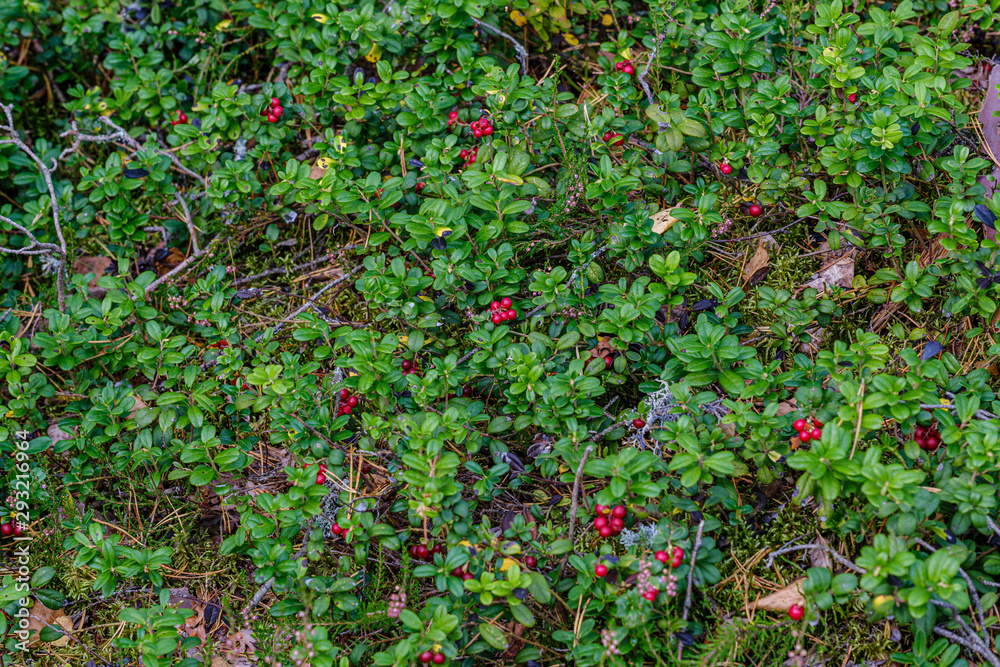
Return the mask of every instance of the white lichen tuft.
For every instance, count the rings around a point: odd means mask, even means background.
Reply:
[[[657,525],[650,523],[636,524],[634,529],[624,528],[620,536],[620,540],[623,547],[629,548],[634,546],[640,548],[652,548],[653,540],[658,536],[659,532]]]

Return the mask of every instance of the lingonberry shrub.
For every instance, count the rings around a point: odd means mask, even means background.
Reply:
[[[994,22],[988,4],[754,6],[748,2],[606,5],[394,3],[133,3],[124,9],[72,0],[0,9],[11,29],[0,36],[0,252],[5,256],[0,324],[0,549],[12,561],[24,538],[32,539],[30,592],[7,574],[0,595],[0,665],[20,664],[14,625],[27,600],[46,643],[73,629],[73,659],[114,650],[145,665],[249,664],[259,657],[284,665],[542,664],[611,665],[780,660],[798,664],[880,661],[996,664],[997,488],[997,254],[992,171],[996,125],[989,113],[973,118],[997,81],[978,55]],[[736,622],[785,581],[780,611]],[[897,652],[863,627],[890,619],[902,642]]]

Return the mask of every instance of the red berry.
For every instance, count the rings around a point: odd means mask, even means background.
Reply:
[[[857,102],[858,96],[856,93],[853,93],[848,96],[848,101],[853,104]]]
[[[469,158],[468,163],[469,164],[473,164],[476,162],[476,158],[477,157],[473,156]]]
[[[796,432],[805,430],[807,426],[807,422],[803,419],[797,419],[793,424],[793,428]]]
[[[610,368],[612,366],[613,362],[613,358],[609,355],[608,355],[604,357],[605,366],[606,368]]]
[[[635,418],[632,423],[635,429],[641,429],[645,427],[646,423],[643,419],[639,418]]]
[[[798,604],[793,604],[787,611],[789,617],[793,620],[799,620],[803,618],[804,614],[804,609],[802,605]]]
[[[321,463],[318,465],[319,471],[324,473],[326,472],[326,468],[324,464],[322,463]]]
[[[408,549],[408,551],[411,557],[416,557],[416,545],[411,545]]]
[[[271,113],[279,118],[283,115],[284,109],[280,106],[275,106],[277,107],[272,107],[271,112]]]
[[[433,546],[431,550],[432,555],[433,554],[438,554],[442,553],[443,549],[443,546],[439,543]]]
[[[624,142],[624,138],[621,134],[615,133],[611,136],[610,144],[613,146],[620,146]]]
[[[617,71],[621,71],[623,67],[624,63],[622,62],[616,62],[615,64],[615,68]]]
[[[460,158],[465,159],[467,158],[469,154],[468,150],[464,149],[460,151]]]
[[[733,169],[731,165],[725,163],[720,166],[720,171],[725,175],[730,175]]]
[[[412,367],[412,362],[409,360],[403,360],[401,365],[403,370],[409,371]]]
[[[358,398],[355,396],[350,396],[347,400],[347,405],[352,408],[357,406],[359,402]]]
[[[451,575],[455,576],[460,577],[463,575],[463,571],[462,567],[456,567],[451,571]]]
[[[321,471],[319,474],[318,472],[316,479],[316,483],[321,485],[325,483],[325,476]]]
[[[605,538],[610,537],[613,533],[611,527],[606,525],[598,530],[600,536]]]
[[[342,411],[343,409],[344,414],[349,415],[352,413],[352,407],[349,405],[345,405],[347,406],[342,406]]]
[[[272,107],[281,105],[280,104],[280,100],[276,97],[272,97],[270,101],[270,103]]]
[[[594,512],[600,515],[605,514],[609,512],[609,508],[607,506],[599,504],[595,504],[594,508]]]
[[[504,320],[504,318],[498,313],[494,313],[491,319],[494,324],[497,325],[501,324]]]
[[[651,588],[644,593],[643,596],[646,600],[651,601],[655,601],[658,594],[658,590],[654,588]]]
[[[627,515],[627,508],[623,505],[618,505],[613,508],[611,513],[613,517],[624,519]]]
[[[499,307],[506,309],[510,309],[513,306],[511,298],[505,297],[499,301]]]
[[[466,398],[470,398],[471,397],[473,393],[472,388],[471,386],[464,386],[462,392],[462,397]]]
[[[331,528],[331,532],[339,536],[343,534],[344,530],[339,524],[335,523],[334,523]]]
[[[424,651],[419,657],[420,661],[425,663],[429,663],[433,658],[434,654],[430,651]]]
[[[600,517],[595,518],[593,522],[594,528],[598,530],[608,525],[608,519],[602,516],[598,516]]]
[[[23,528],[20,523],[15,523],[14,525],[13,532],[14,536],[19,537],[23,536]]]
[[[425,187],[427,183],[421,182],[417,182],[415,185],[415,189],[417,193],[421,192]]]
[[[343,388],[340,393],[341,400],[346,400],[350,395],[349,389],[345,388]]]
[[[501,302],[497,301],[493,301],[490,306],[492,311],[496,311],[500,310],[501,306]]]
[[[449,120],[457,120],[459,116],[459,112],[456,110],[452,110],[449,114]]]
[[[613,534],[617,535],[622,531],[624,527],[624,523],[623,519],[617,517],[613,517],[609,522],[609,526]]]
[[[425,544],[419,544],[416,548],[416,557],[422,560],[426,560],[430,555],[430,551]]]
[[[0,533],[4,536],[9,536],[13,534],[14,528],[12,524],[8,523],[3,523],[0,527]]]
[[[178,117],[179,121],[183,124],[188,122],[188,118],[186,114],[182,111],[178,111]]]
[[[483,136],[483,131],[481,130],[477,127],[475,127],[472,132],[474,137],[479,138]]]
[[[654,558],[662,563],[666,564],[670,560],[670,556],[668,555],[666,551],[660,550],[654,553]]]
[[[175,121],[171,121],[171,125],[175,126],[181,123],[180,122],[179,120],[173,120]]]
[[[523,560],[524,565],[529,568],[536,568],[538,562],[536,557],[532,556],[526,556]]]
[[[280,118],[272,113],[268,113],[267,118],[268,122],[273,123],[277,123],[279,119]]]
[[[940,444],[939,440],[932,436],[927,438],[926,437],[924,450],[928,451],[935,451]]]
[[[632,64],[627,64],[623,66],[622,71],[627,74],[629,75],[633,75],[635,73],[635,69]]]
[[[674,561],[683,560],[685,554],[683,549],[678,546],[674,546],[672,552],[672,556]]]
[[[754,204],[749,207],[749,214],[753,217],[759,217],[763,211],[762,207],[757,204]]]
[[[819,428],[815,428],[810,432],[811,440],[820,440],[822,437],[822,430]]]
[[[811,435],[810,431],[803,430],[798,433],[798,437],[803,443],[811,441]]]
[[[508,319],[512,320],[516,320],[517,316],[517,311],[513,309],[510,309],[506,311],[506,315]]]
[[[462,575],[462,577],[463,581],[472,579],[475,577],[471,573],[467,572]]]
[[[595,567],[595,575],[598,577],[603,577],[607,575],[608,569],[604,564],[597,564]]]
[[[444,663],[446,659],[445,655],[442,653],[436,653],[433,657],[433,664],[440,665]]]

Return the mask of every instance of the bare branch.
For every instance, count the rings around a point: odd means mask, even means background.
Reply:
[[[52,171],[59,166],[57,160],[53,160],[52,166],[47,165],[29,146],[22,141],[18,132],[14,127],[13,116],[13,105],[0,104],[0,108],[6,120],[6,125],[0,125],[0,130],[6,131],[9,136],[0,140],[0,145],[13,145],[28,156],[37,166],[46,184],[52,208],[54,229],[59,243],[57,247],[51,244],[41,244],[23,227],[6,218],[2,219],[29,237],[31,245],[22,252],[14,252],[0,248],[0,252],[12,254],[39,254],[58,255],[57,282],[57,295],[60,312],[65,310],[65,291],[67,271],[68,252],[59,217],[59,204],[53,182]]]
[[[794,551],[803,550],[821,549],[825,551],[839,563],[858,574],[865,574],[866,570],[856,565],[842,556],[832,548],[821,544],[809,544],[807,545],[795,545],[782,548],[769,554],[767,558],[767,567],[771,567],[775,558],[780,555]]]
[[[198,234],[189,208],[184,198],[183,194],[179,193],[175,199],[180,205],[184,213],[185,218],[185,222],[189,232],[193,251],[197,254],[201,252],[199,247]]]

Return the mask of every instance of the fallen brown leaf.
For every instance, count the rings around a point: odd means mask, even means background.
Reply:
[[[828,543],[822,536],[818,535],[812,543],[821,548],[809,549],[812,567],[818,567],[831,568],[831,563],[829,553],[823,547],[829,547]]]
[[[769,262],[770,256],[763,238],[759,239],[757,247],[753,256],[747,263],[741,276],[742,281],[751,285],[755,285],[762,281],[769,271]]]
[[[788,610],[792,605],[797,604],[804,605],[806,601],[802,593],[802,583],[805,579],[801,577],[784,588],[758,600],[754,603],[748,604],[743,611],[749,612],[754,610],[784,612]]]
[[[795,411],[797,408],[797,403],[795,398],[792,398],[787,401],[783,401],[779,402],[779,403],[776,415],[779,416],[784,416],[790,413]]]
[[[672,209],[663,209],[652,215],[653,226],[652,231],[659,234],[662,234],[670,229],[678,220],[672,214],[675,209],[671,208]]]
[[[73,632],[73,625],[70,619],[59,610],[51,610],[39,601],[35,602],[29,613],[28,626],[29,637],[28,644],[32,644],[38,641],[38,633],[45,627],[49,625],[60,627],[67,632]],[[47,645],[55,647],[63,647],[69,644],[69,637],[65,634]]]
[[[851,290],[853,283],[855,267],[854,253],[850,252],[839,257],[833,258],[826,262],[822,268],[804,286],[815,288],[821,294],[827,291],[828,286],[835,286]]]
[[[76,260],[73,265],[73,274],[86,275],[91,273],[95,274],[94,278],[88,283],[89,292],[91,297],[98,298],[103,297],[107,292],[102,288],[98,287],[97,282],[113,264],[110,258],[104,257],[84,256]]]

